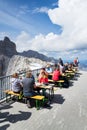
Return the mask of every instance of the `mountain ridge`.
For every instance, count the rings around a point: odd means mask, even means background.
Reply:
[[[52,60],[56,61],[57,60],[52,57],[47,57],[46,55],[42,54],[37,51],[31,50],[20,52],[19,53],[16,49],[16,44],[10,40],[11,39],[6,36],[4,38],[4,40],[0,40],[0,55],[4,55],[9,57],[10,58],[14,55],[19,55],[24,56],[30,58],[32,57],[35,58],[45,61],[54,61]]]
[[[9,75],[10,73],[10,71],[8,71],[9,69],[13,69],[12,67],[13,65],[14,67],[14,71],[16,69],[16,68],[19,69],[21,68],[17,68],[17,64],[18,63],[15,63],[16,60],[18,59],[21,61],[19,62],[20,64],[24,61],[21,60],[24,59],[26,65],[29,66],[27,63],[27,62],[29,59],[26,60],[26,58],[32,58],[36,59],[32,61],[36,62],[35,61],[38,63],[44,64],[44,60],[46,62],[58,61],[57,60],[51,57],[48,57],[36,51],[31,50],[20,52],[22,53],[18,52],[17,52],[16,48],[16,44],[9,39],[8,37],[4,37],[4,40],[0,40],[0,76],[5,76],[7,72]],[[21,67],[22,69],[23,67],[23,63]],[[43,62],[43,63],[41,62],[42,60]],[[15,67],[14,64],[14,62],[15,64]],[[15,59],[14,57],[15,55]],[[11,62],[12,60],[13,62]],[[28,66],[27,68],[29,68]],[[12,72],[13,72],[12,70],[11,73]],[[22,56],[24,57],[21,57]]]

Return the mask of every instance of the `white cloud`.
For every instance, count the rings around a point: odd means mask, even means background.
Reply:
[[[0,32],[0,39],[4,39],[5,36],[9,36],[9,33],[5,32]]]
[[[46,7],[42,7],[40,8],[35,8],[33,11],[33,13],[48,13],[48,8]]]
[[[30,50],[34,50],[44,54],[51,57],[57,58],[62,57],[62,58],[68,60],[72,60],[72,62],[75,57],[80,57],[78,58],[85,60],[83,59],[87,59],[87,49],[77,50],[76,48],[72,50],[66,51],[68,50],[64,50],[59,52],[58,49],[60,50],[61,49],[60,47],[62,46],[58,46],[57,43],[55,44],[54,39],[55,41],[59,38],[58,37],[55,33],[55,35],[52,33],[51,33],[46,36],[45,36],[41,34],[38,35],[33,38],[27,33],[23,31],[22,31],[20,35],[17,37],[15,42],[17,46],[17,51],[21,52],[22,51],[26,51],[32,49]],[[66,47],[68,46],[63,46]],[[55,46],[55,49],[54,47]]]
[[[17,51],[20,51],[18,52],[29,50],[30,46],[29,43],[30,35],[27,33],[23,31],[19,34],[21,35],[18,35],[15,42],[17,47]]]
[[[60,0],[59,3],[59,8],[52,9],[51,8],[48,12],[49,17],[54,24],[61,25],[63,27],[63,31],[61,35],[58,39],[58,42],[59,40],[61,45],[63,50],[65,47],[65,50],[72,49],[85,48],[85,47],[87,48],[87,20],[87,1],[85,0],[81,1],[83,0]],[[66,44],[66,48],[65,46]]]
[[[87,49],[87,12],[87,1],[85,0],[60,0],[59,3],[59,7],[57,8],[48,10],[48,15],[50,19],[53,23],[53,24],[60,25],[62,26],[63,30],[61,34],[62,35],[58,35],[53,33],[52,32],[46,35],[40,34],[37,35],[33,38],[29,37],[31,36],[25,32],[22,32],[17,39],[16,44],[17,42],[18,50],[18,51],[29,50],[29,49],[36,50],[40,52],[43,50],[44,50],[49,53],[51,51],[57,52],[64,51],[59,55],[64,54],[68,57],[73,54],[75,56],[79,54],[81,54],[77,50],[86,49]],[[42,12],[41,11],[40,9],[37,9],[38,12]],[[75,50],[75,51],[70,52],[69,50]],[[83,50],[81,53],[82,55],[83,54]],[[20,44],[22,45],[20,49]],[[78,52],[76,54],[76,50]],[[68,54],[66,53],[67,51],[68,53]],[[43,12],[44,12],[44,10],[42,11]]]
[[[30,35],[23,31],[22,31],[20,35],[17,37],[15,42],[17,45],[17,49],[18,51],[29,50],[30,49],[39,51],[43,50],[50,51],[55,51],[62,50],[62,46],[61,43],[58,47],[59,42],[58,44],[58,40],[59,36],[55,34],[51,33],[49,33],[49,34],[45,36],[42,34],[37,35],[33,38],[30,37]]]

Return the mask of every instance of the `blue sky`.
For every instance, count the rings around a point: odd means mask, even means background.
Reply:
[[[26,51],[30,49],[37,51],[46,55],[49,56],[57,58],[61,57],[64,59],[73,59],[78,56],[80,60],[81,59],[87,59],[86,57],[87,53],[87,7],[87,1],[85,0],[57,0],[0,0],[0,40],[1,40],[5,37],[3,36],[8,36],[12,41],[16,43],[17,49],[18,52]]]

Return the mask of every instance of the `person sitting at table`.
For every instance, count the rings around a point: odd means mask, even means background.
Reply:
[[[37,91],[37,94],[41,94],[40,93],[41,88],[37,87],[35,82],[35,78],[34,75],[33,75],[31,70],[27,71],[31,73],[31,78],[33,79],[34,85],[34,89],[33,87],[34,91]]]
[[[57,65],[59,64],[55,63],[52,68],[54,72],[54,70],[59,66]]]
[[[38,77],[38,82],[41,83],[48,83],[48,74],[45,70],[45,68],[42,68]]]
[[[48,74],[45,70],[45,68],[42,68],[40,71],[40,73],[38,77],[38,82],[42,84],[43,85],[48,85],[49,84],[48,81]],[[42,95],[46,97],[47,98],[48,98],[47,95],[45,87],[43,90],[42,88]]]
[[[68,71],[68,67],[69,63],[67,61],[64,65],[64,72],[63,70],[64,74],[67,69]]]
[[[69,71],[73,71],[73,63],[69,63],[68,68]]]
[[[46,72],[50,74],[51,73],[53,72],[52,68],[50,64],[47,64],[46,68]]]
[[[11,81],[11,88],[13,92],[20,93],[21,90],[22,92],[22,84],[20,79],[19,78],[18,73],[14,73],[12,76]]]
[[[23,93],[24,97],[30,97],[38,94],[34,91],[34,87],[35,89],[36,87],[33,77],[32,79],[32,72],[30,71],[26,73],[26,77],[24,78],[23,78],[22,82],[23,86]],[[27,105],[30,109],[32,107],[31,100],[32,99],[28,98],[30,100],[27,100]]]
[[[61,74],[59,69],[59,65],[57,68],[55,68],[54,72],[53,70],[52,80],[57,81],[58,81]]]
[[[48,79],[52,79],[52,74],[53,70],[50,64],[47,64],[46,69],[47,74],[48,72]]]

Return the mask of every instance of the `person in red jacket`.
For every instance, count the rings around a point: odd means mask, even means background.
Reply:
[[[61,74],[60,73],[59,67],[58,67],[53,71],[52,80],[57,81],[58,81]]]
[[[48,83],[48,74],[45,70],[45,69],[42,68],[39,75],[38,79],[39,83]]]
[[[38,77],[38,82],[45,85],[48,84],[48,74],[45,70],[45,68],[42,68]],[[42,92],[45,97],[46,95],[46,89],[42,89]]]

